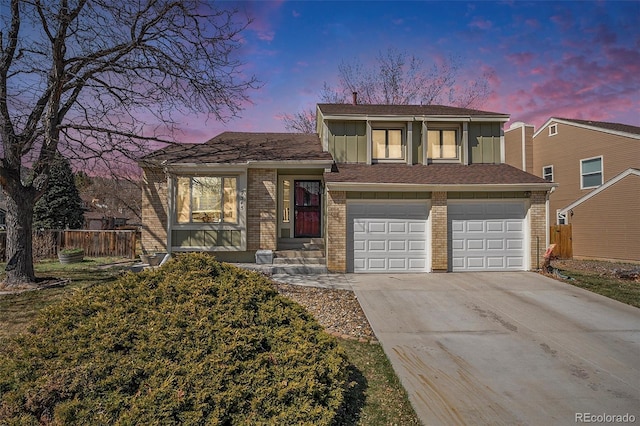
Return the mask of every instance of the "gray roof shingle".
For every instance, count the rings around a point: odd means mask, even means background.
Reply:
[[[405,115],[430,116],[438,115],[445,116],[461,116],[465,117],[482,116],[492,116],[504,118],[509,118],[508,114],[484,111],[466,108],[462,108],[439,105],[382,105],[360,104],[355,105],[351,104],[317,104],[321,112],[326,115],[382,115],[391,116],[396,115],[401,116]]]
[[[633,134],[640,135],[640,127],[619,123],[608,122],[604,122],[585,120],[571,119],[565,118],[555,117],[556,120],[562,120],[579,124],[615,131],[629,133]]]
[[[335,166],[333,172],[325,172],[324,177],[327,183],[375,183],[442,185],[451,185],[534,184],[551,184],[548,181],[506,164],[473,164],[469,165],[455,164],[446,164],[414,165],[381,163],[372,165],[339,163]]]
[[[225,132],[202,144],[177,144],[169,146],[142,157],[141,162],[154,163],[165,162],[169,164],[190,163],[202,164],[209,163],[236,163],[240,164],[252,161],[306,161],[310,160],[331,161],[332,157],[329,153],[323,151],[318,135],[314,134]]]

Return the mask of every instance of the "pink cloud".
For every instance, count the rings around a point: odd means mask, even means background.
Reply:
[[[295,18],[297,18],[301,16],[301,13],[300,13],[295,10],[292,11],[292,16]]]
[[[476,17],[478,18],[475,18],[470,22],[469,27],[484,30],[492,29],[493,23],[490,21],[482,18]]]
[[[506,55],[508,61],[516,66],[523,66],[527,65],[534,59],[535,55],[530,52],[522,52],[516,53]]]
[[[540,22],[536,19],[530,18],[532,19],[529,19],[525,20],[525,24],[529,27],[534,29],[538,29],[540,26]]]

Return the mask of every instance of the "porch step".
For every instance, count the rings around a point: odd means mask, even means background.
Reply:
[[[288,259],[295,258],[317,258],[324,257],[324,251],[320,250],[280,250],[274,252],[274,260],[280,258],[284,258]]]
[[[327,267],[324,265],[273,265],[271,269],[272,275],[284,274],[291,275],[313,275],[324,274],[328,273]]]
[[[299,250],[303,249],[308,250],[324,250],[324,239],[320,238],[306,238],[284,239],[278,239],[278,246],[279,250]]]
[[[273,259],[273,265],[325,265],[327,260],[323,257],[277,257]]]

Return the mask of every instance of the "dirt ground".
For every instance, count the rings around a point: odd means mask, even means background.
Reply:
[[[640,264],[591,260],[552,260],[551,265],[556,268],[563,270],[567,269],[591,273],[595,273],[602,276],[612,277],[616,277],[616,273],[623,271],[627,271],[640,269]]]

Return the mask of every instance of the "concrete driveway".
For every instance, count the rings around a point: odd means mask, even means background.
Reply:
[[[349,275],[349,280],[376,334],[402,382],[418,415],[425,425],[484,424],[570,425],[586,420],[610,423],[622,419],[605,416],[634,416],[636,424],[640,422],[640,310],[534,273],[467,273],[445,274]]]

